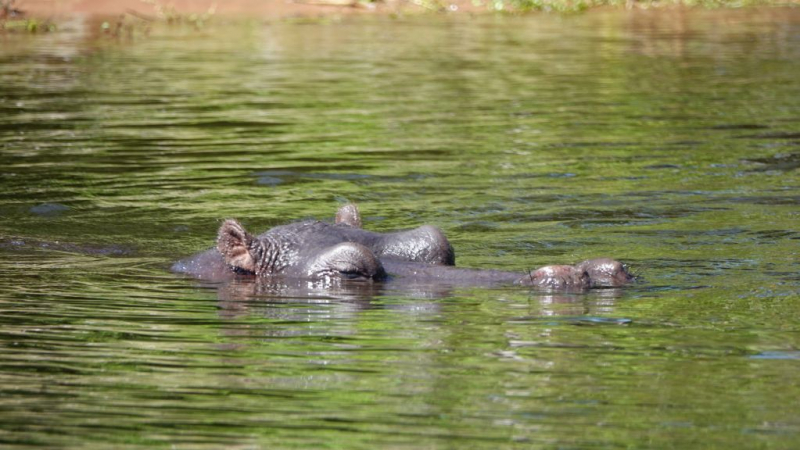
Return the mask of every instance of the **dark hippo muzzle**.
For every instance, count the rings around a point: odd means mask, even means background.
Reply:
[[[570,289],[581,290],[591,288],[591,279],[589,274],[586,270],[574,266],[564,265],[552,265],[545,266],[531,272],[528,277],[524,277],[519,280],[520,284],[556,289]]]

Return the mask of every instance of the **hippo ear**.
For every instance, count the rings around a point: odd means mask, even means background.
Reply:
[[[223,255],[225,261],[229,266],[250,272],[256,272],[256,267],[255,260],[249,250],[254,239],[243,227],[237,220],[229,219],[223,223],[218,232],[217,247],[218,251]]]
[[[352,203],[349,203],[339,208],[336,214],[335,219],[335,224],[345,224],[355,228],[362,228],[362,223],[360,213],[356,205]]]

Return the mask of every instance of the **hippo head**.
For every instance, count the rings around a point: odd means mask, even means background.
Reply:
[[[371,250],[360,244],[352,242],[344,242],[329,247],[319,248],[312,243],[302,244],[288,244],[270,236],[255,237],[247,232],[237,220],[226,220],[218,230],[217,249],[224,259],[226,264],[235,272],[260,276],[280,276],[309,279],[348,279],[379,280],[386,277],[383,266]]]

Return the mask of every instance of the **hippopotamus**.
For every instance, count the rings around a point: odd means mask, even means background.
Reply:
[[[590,259],[574,265],[551,265],[526,273],[506,271],[456,268],[454,250],[443,232],[434,226],[426,225],[410,230],[382,233],[373,232],[362,229],[360,213],[355,205],[347,204],[338,210],[334,223],[313,220],[297,222],[275,227],[258,236],[251,235],[237,220],[227,219],[219,228],[216,247],[176,263],[171,269],[176,272],[189,274],[205,280],[220,281],[240,276],[275,279],[299,279],[333,281],[350,280],[380,281],[398,279],[477,285],[509,284],[557,289],[581,290],[596,287],[618,287],[634,280],[623,264],[610,258]]]
[[[258,236],[252,236],[236,220],[226,220],[219,229],[216,247],[174,264],[172,268],[174,272],[185,273],[209,280],[231,279],[234,274],[250,274],[262,277],[269,276],[316,279],[327,278],[370,279],[379,280],[387,277],[380,260],[393,260],[435,265],[453,266],[455,262],[454,250],[442,231],[430,225],[424,225],[414,229],[387,233],[378,233],[361,229],[361,219],[357,207],[351,203],[339,208],[334,223],[312,220],[296,222],[273,228]]]

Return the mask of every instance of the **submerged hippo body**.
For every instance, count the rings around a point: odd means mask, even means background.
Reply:
[[[278,277],[314,280],[382,280],[396,278],[417,282],[442,282],[451,284],[478,285],[513,284],[558,289],[585,289],[604,286],[609,287],[620,286],[632,280],[624,266],[617,261],[606,258],[588,260],[574,266],[562,265],[546,266],[526,274],[515,272],[456,268],[454,251],[444,235],[437,227],[425,226],[410,230],[391,233],[375,233],[360,229],[361,220],[355,205],[346,205],[338,211],[335,224],[316,221],[299,222],[273,228],[259,236],[250,235],[236,220],[226,220],[219,230],[216,248],[199,254],[175,264],[173,270],[203,279],[217,281],[232,278],[238,274],[274,279]]]

